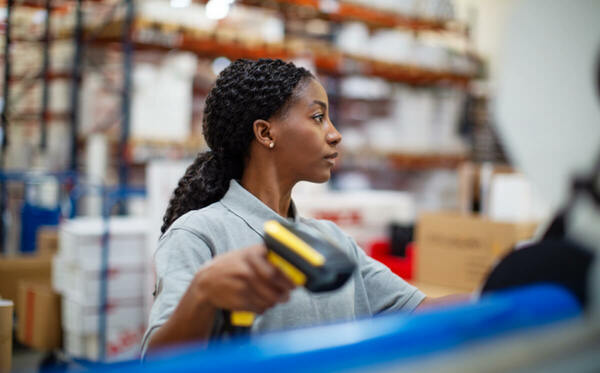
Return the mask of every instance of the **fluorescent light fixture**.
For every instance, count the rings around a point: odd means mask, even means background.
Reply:
[[[170,0],[170,6],[174,8],[183,8],[188,7],[190,6],[192,1],[190,0]]]
[[[234,0],[209,0],[206,6],[206,14],[209,19],[219,20],[225,18],[229,12],[231,6],[234,2]]]

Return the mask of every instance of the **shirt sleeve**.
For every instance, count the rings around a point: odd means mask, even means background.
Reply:
[[[329,221],[320,220],[324,227],[342,242],[346,242],[351,255],[356,259],[359,273],[365,286],[370,310],[374,314],[396,311],[411,312],[425,299],[426,295],[397,275],[392,272],[388,267],[368,256],[365,252],[355,241],[355,240],[346,234],[336,225]],[[316,227],[314,223],[311,226]]]
[[[172,228],[160,240],[154,256],[154,261],[156,272],[156,278],[154,300],[150,313],[148,327],[142,340],[142,357],[144,357],[147,349],[148,342],[155,331],[168,320],[199,268],[211,259],[213,255],[209,245],[198,235],[188,230],[180,228]]]
[[[426,295],[394,273],[386,266],[367,255],[350,236],[346,236],[357,259],[358,269],[366,287],[367,295],[371,310],[375,314],[396,311],[411,312],[425,299]]]

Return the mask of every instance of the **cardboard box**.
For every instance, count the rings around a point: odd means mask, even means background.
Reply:
[[[421,216],[418,221],[416,229],[416,281],[424,283],[472,291],[478,288],[496,261],[502,257],[512,249],[517,242],[532,238],[538,223],[502,223],[493,221],[473,215],[463,215],[456,213],[428,213]]]
[[[11,370],[12,348],[13,313],[13,301],[0,299],[0,373],[9,373]]]
[[[38,255],[43,256],[52,256],[56,254],[58,250],[58,228],[50,226],[45,226],[39,228],[37,232],[36,251]]]
[[[20,256],[16,257],[0,256],[0,295],[4,298],[12,300],[16,304],[17,300],[18,286],[19,281],[24,280],[32,282],[50,284],[51,280],[51,258],[39,256]],[[16,306],[18,312],[18,304]]]
[[[18,319],[17,332],[17,337],[20,342],[30,347],[40,350],[50,350],[61,347],[61,337],[60,296],[52,290],[50,286],[44,283],[40,284],[23,281],[19,283],[19,289],[17,315]]]

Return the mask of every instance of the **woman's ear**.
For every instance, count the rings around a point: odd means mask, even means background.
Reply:
[[[262,145],[268,147],[272,147],[270,144],[274,143],[274,139],[272,135],[272,124],[268,121],[262,119],[258,119],[253,122],[253,129],[256,140]]]

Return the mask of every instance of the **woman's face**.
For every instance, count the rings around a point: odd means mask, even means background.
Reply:
[[[273,129],[276,133],[273,151],[280,175],[295,181],[326,182],[331,177],[331,171],[338,157],[337,146],[340,142],[342,137],[329,118],[329,104],[327,95],[322,85],[315,79],[311,79],[306,83],[302,84],[295,93],[295,101],[281,117],[272,121]]]

